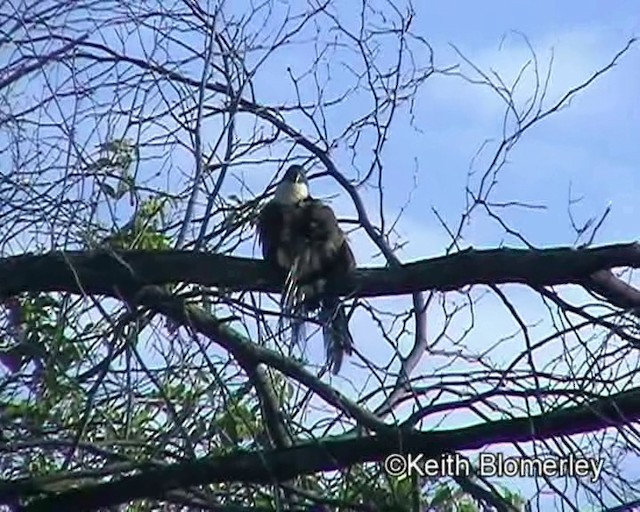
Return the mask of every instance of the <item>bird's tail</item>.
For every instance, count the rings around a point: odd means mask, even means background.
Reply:
[[[323,327],[323,335],[327,359],[330,369],[334,375],[339,373],[342,363],[345,354],[352,355],[354,343],[348,327],[348,319],[344,308],[337,297],[326,297],[322,302],[320,312],[320,317]]]
[[[281,297],[281,311],[286,314],[292,314],[298,303],[300,303],[300,299],[304,298],[300,295],[303,293],[299,286],[298,279],[298,268],[300,263],[300,259],[296,257],[286,277]]]
[[[305,337],[305,318],[307,314],[307,308],[305,304],[305,300],[308,293],[305,287],[300,286],[298,279],[300,262],[300,258],[296,258],[293,263],[286,277],[281,297],[281,308],[282,316],[280,317],[279,328],[280,333],[284,331],[284,326],[282,322],[287,319],[292,330],[292,336],[294,344],[301,342]]]

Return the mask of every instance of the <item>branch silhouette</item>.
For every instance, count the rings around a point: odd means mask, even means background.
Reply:
[[[479,449],[496,443],[539,440],[580,433],[628,423],[640,418],[640,389],[635,388],[606,398],[597,398],[580,405],[530,417],[493,421],[454,430],[430,432],[408,431],[400,426],[385,434],[365,437],[306,442],[290,448],[259,452],[241,452],[218,457],[206,457],[195,460],[142,471],[134,475],[119,478],[113,481],[62,492],[33,502],[23,510],[31,512],[50,510],[83,510],[116,505],[140,498],[160,498],[172,490],[198,485],[227,482],[258,483],[274,483],[302,475],[348,467],[358,463],[382,461],[387,455],[394,453],[421,455],[425,458],[436,458],[462,450]],[[19,495],[34,495],[40,488],[27,478],[16,481],[0,484],[0,502],[6,502]]]
[[[451,255],[407,263],[396,268],[359,268],[351,278],[331,285],[331,290],[344,295],[356,295],[362,297],[409,294],[417,291],[430,290],[448,291],[470,285],[518,283],[535,287],[568,284],[579,284],[601,295],[619,307],[627,308],[640,306],[640,294],[631,286],[623,284],[607,270],[620,267],[640,268],[640,244],[630,243],[578,249],[567,247],[534,250],[505,248],[484,250],[469,249]],[[26,292],[65,292],[119,296],[134,291],[142,286],[183,282],[221,288],[230,291],[278,292],[280,288],[279,278],[272,276],[263,260],[186,251],[118,251],[52,252],[40,255],[27,254],[0,259],[0,299]]]
[[[304,443],[264,452],[240,452],[220,457],[209,457],[161,468],[143,469],[137,474],[50,495],[32,502],[24,510],[87,509],[113,505],[141,498],[162,497],[172,490],[208,483],[231,482],[258,483],[281,482],[301,475],[338,469],[364,462],[380,461],[389,454],[401,451],[435,458],[460,450],[476,449],[499,443],[539,440],[627,424],[640,417],[640,388],[606,397],[594,396],[577,406],[551,410],[537,416],[488,422],[460,429],[432,432],[416,432],[410,424],[390,425],[348,399],[294,362],[239,335],[220,320],[153,285],[185,281],[231,289],[278,290],[278,283],[259,260],[181,251],[154,252],[138,251],[117,253],[102,251],[17,256],[0,261],[0,295],[5,296],[31,291],[62,291],[112,295],[150,308],[208,337],[235,356],[252,364],[265,363],[300,382],[374,434]],[[588,286],[604,271],[614,267],[640,267],[640,252],[636,243],[587,249],[558,248],[539,250],[502,249],[478,251],[470,250],[449,256],[410,263],[396,269],[360,269],[349,283],[340,283],[344,294],[353,289],[370,296],[409,293],[417,289],[452,289],[472,284],[516,282],[536,286],[577,283]],[[0,485],[0,502],[10,502],[17,497],[42,495],[43,489],[37,479],[23,478]],[[596,292],[606,296],[608,288],[600,277]]]

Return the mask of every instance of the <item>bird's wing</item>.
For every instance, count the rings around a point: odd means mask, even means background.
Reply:
[[[273,202],[269,202],[264,206],[259,215],[257,225],[257,232],[262,251],[263,257],[270,264],[283,270],[289,268],[291,264],[288,250],[291,232],[291,225],[290,212],[285,208]]]
[[[273,215],[274,217],[273,204],[269,202],[263,206],[258,215],[256,226],[257,237],[263,253],[263,256],[266,260],[266,253],[268,253],[268,247],[272,239],[271,232],[271,227],[273,224]]]
[[[338,265],[340,271],[347,272],[356,267],[355,260],[352,250],[349,245],[345,234],[340,227],[336,217],[332,208],[320,201],[315,199],[310,199],[307,206],[308,210],[309,224],[309,236],[311,245],[316,253],[322,255],[324,261],[317,263],[322,266],[325,266],[331,261]]]

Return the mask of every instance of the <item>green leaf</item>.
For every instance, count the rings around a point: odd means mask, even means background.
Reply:
[[[438,507],[443,505],[451,501],[453,497],[452,492],[450,488],[447,484],[444,484],[438,488],[435,493],[430,503],[430,507]]]

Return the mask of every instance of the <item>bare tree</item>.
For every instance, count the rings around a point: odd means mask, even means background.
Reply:
[[[621,272],[640,266],[640,251],[635,244],[590,247],[608,211],[577,227],[576,248],[536,249],[508,218],[509,205],[492,200],[497,180],[517,142],[535,125],[569,105],[570,101],[618,63],[635,41],[629,41],[608,63],[555,100],[547,97],[550,76],[534,52],[512,84],[479,67],[458,51],[459,63],[439,64],[427,39],[415,32],[412,6],[381,1],[345,2],[132,2],[113,0],[0,3],[0,293],[4,306],[0,385],[0,503],[26,510],[94,510],[108,507],[227,510],[449,510],[454,503],[468,503],[468,510],[524,510],[525,502],[484,475],[477,454],[503,442],[528,459],[602,458],[604,476],[595,484],[588,478],[535,476],[540,493],[552,491],[560,508],[574,510],[629,500],[635,486],[616,466],[622,455],[638,452],[634,421],[640,414],[640,394],[635,381],[640,293]],[[254,220],[281,169],[293,161],[306,165],[320,193],[340,194],[351,238],[381,262],[376,268],[360,268],[349,282],[331,284],[350,303],[357,352],[342,378],[325,373],[315,330],[304,347],[292,346],[277,329],[279,284],[253,256]],[[424,89],[434,77],[489,88],[505,103],[501,139],[483,146],[483,159],[468,176],[465,207],[454,225],[438,211],[432,212],[451,236],[440,257],[402,265],[397,253],[404,243],[396,229],[402,214],[385,208],[384,186],[398,171],[385,158],[385,148],[400,126],[413,127],[413,113]],[[466,343],[476,329],[475,310],[490,293],[517,324],[517,333],[495,333],[480,353]],[[471,470],[401,478],[381,462],[395,453],[439,461],[458,456]],[[519,247],[479,251],[464,246],[465,230],[478,215],[492,219]],[[511,282],[523,285],[548,308],[542,327],[532,325],[511,295]],[[463,411],[473,426],[443,429],[440,422]],[[507,360],[494,357],[505,343],[520,349]],[[569,284],[582,288],[581,303],[565,295]],[[393,307],[375,298],[394,296]],[[535,496],[525,507],[538,508]]]

